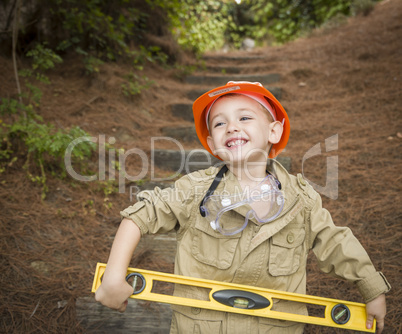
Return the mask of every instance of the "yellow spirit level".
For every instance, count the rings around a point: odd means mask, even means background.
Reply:
[[[130,298],[145,300],[164,303],[242,314],[253,316],[272,318],[297,322],[375,333],[376,326],[375,321],[371,330],[366,328],[366,311],[365,304],[327,298],[273,290],[243,285],[182,276],[132,268],[128,268],[126,279],[133,284],[133,293]],[[153,285],[157,281],[198,287],[210,289],[208,301],[163,294],[152,291]],[[293,301],[325,307],[324,317],[295,314],[272,310],[273,299]],[[95,274],[92,288],[92,292],[96,291],[99,286],[107,264],[98,263]]]

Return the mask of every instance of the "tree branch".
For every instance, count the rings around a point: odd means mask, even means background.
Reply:
[[[19,79],[17,64],[16,55],[16,47],[18,39],[19,23],[20,10],[21,4],[21,0],[17,0],[15,8],[14,19],[13,29],[12,42],[12,54],[14,71],[16,82],[19,99],[20,104],[22,105],[23,103],[22,98],[22,94]],[[27,112],[23,111],[24,118],[26,119],[27,117],[26,113]]]
[[[16,4],[18,0],[15,0],[13,3],[8,16],[7,18],[6,25],[4,29],[6,31],[7,31],[9,26],[10,26],[11,22],[12,14],[14,12]]]

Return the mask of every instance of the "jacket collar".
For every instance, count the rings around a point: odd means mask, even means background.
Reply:
[[[292,185],[291,178],[289,174],[286,170],[280,163],[273,159],[269,159],[268,165],[273,167],[272,170],[272,174],[278,179],[282,186],[282,191],[284,195],[285,199],[285,203],[282,212],[278,218],[271,223],[274,222],[286,214],[294,207],[296,203],[299,199],[299,196],[296,191]],[[225,174],[222,180],[216,190],[214,194],[225,194],[229,195],[242,193],[242,189],[236,177],[229,169]],[[252,208],[248,205],[244,205],[234,210],[243,216],[245,216],[250,209]],[[254,218],[251,220],[255,222]]]

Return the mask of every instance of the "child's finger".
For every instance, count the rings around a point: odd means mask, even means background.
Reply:
[[[128,300],[124,301],[118,310],[119,312],[124,313],[126,309],[128,304]]]
[[[382,332],[384,328],[384,318],[379,318],[381,319],[377,319],[377,332],[378,334],[382,333]]]
[[[366,323],[366,327],[367,329],[371,329],[373,325],[374,318],[373,315],[369,314],[368,313]]]

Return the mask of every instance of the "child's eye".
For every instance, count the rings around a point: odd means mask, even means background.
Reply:
[[[217,122],[214,126],[214,128],[221,126],[225,123],[221,122]]]
[[[242,116],[240,119],[240,121],[249,120],[252,118],[248,116]]]

